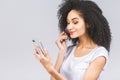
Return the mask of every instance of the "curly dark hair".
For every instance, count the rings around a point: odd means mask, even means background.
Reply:
[[[58,25],[61,33],[62,32],[65,31],[67,24],[67,16],[70,11],[73,10],[79,11],[83,18],[85,22],[88,26],[87,25],[86,31],[88,35],[97,45],[105,47],[108,51],[110,50],[111,36],[111,34],[108,22],[104,16],[103,17],[102,11],[95,2],[88,0],[63,0],[63,3],[60,5],[58,6],[60,7],[58,11],[58,15],[59,23]],[[81,42],[77,39],[79,38],[71,39],[69,33],[68,35],[70,40],[72,40],[73,44],[76,44],[78,41]]]

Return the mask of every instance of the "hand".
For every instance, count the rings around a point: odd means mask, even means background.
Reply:
[[[34,50],[34,54],[37,60],[40,61],[40,62],[45,68],[49,73],[51,70],[52,67],[53,69],[53,64],[51,59],[50,56],[49,56],[47,51],[45,49],[44,51],[44,55],[42,52],[40,46],[36,45]]]
[[[35,49],[34,50],[34,54],[36,58],[37,59],[39,59],[37,60],[41,62],[41,63],[45,68],[48,72],[50,74],[56,79],[54,80],[66,80],[54,67],[51,59],[50,56],[49,56],[47,51],[45,49],[44,51],[44,55],[42,52],[40,46],[36,45]]]
[[[66,41],[68,37],[66,33],[64,32],[62,32],[59,36],[57,40],[56,39],[56,43],[59,49],[62,50],[66,50]]]

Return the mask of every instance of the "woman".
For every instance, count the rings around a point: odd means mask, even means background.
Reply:
[[[59,49],[58,56],[55,66],[55,68],[53,65],[49,55],[48,56],[48,52],[46,50],[44,51],[45,55],[43,55],[39,46],[36,46],[35,49],[34,54],[37,59],[38,59],[48,72],[51,76],[51,80],[103,80],[102,76],[108,59],[108,54],[110,49],[111,35],[108,23],[106,19],[103,15],[101,10],[93,1],[83,0],[64,0],[64,1],[60,6],[60,8],[58,12],[59,22],[59,27],[61,32],[57,40],[56,39],[56,43]],[[71,40],[73,44],[73,45],[67,47],[66,42],[67,39]]]

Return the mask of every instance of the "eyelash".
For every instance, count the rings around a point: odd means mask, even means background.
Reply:
[[[78,23],[78,21],[74,21],[71,23],[76,24]],[[67,23],[68,26],[70,23]]]
[[[79,21],[76,21],[72,23],[76,24],[79,23],[77,22]]]
[[[73,24],[77,24],[78,22],[77,20],[76,22],[72,22]],[[68,23],[66,24],[71,24],[69,23]]]

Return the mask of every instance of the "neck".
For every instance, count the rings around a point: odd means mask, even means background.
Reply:
[[[79,38],[80,42],[78,46],[78,48],[79,48],[92,49],[96,47],[98,45],[92,41],[94,40],[92,40],[88,37],[84,36],[85,37],[81,37]]]

